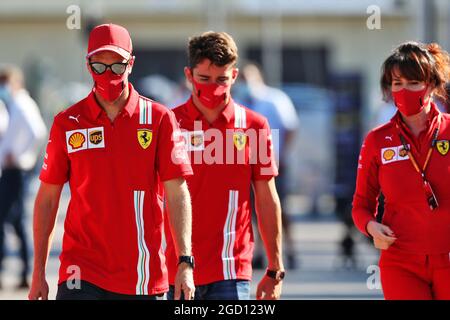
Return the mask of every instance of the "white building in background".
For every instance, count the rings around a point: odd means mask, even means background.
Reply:
[[[297,75],[318,83],[325,81],[318,76],[324,71],[335,74],[346,73],[360,74],[362,81],[362,108],[366,130],[382,102],[379,88],[380,66],[391,50],[400,43],[409,40],[420,40],[425,38],[424,4],[430,0],[205,0],[1,0],[0,5],[0,63],[14,63],[25,68],[32,89],[44,109],[43,113],[47,120],[51,120],[53,114],[85,94],[90,85],[90,76],[86,71],[85,58],[87,42],[87,29],[95,23],[112,22],[123,25],[130,31],[137,57],[134,75],[146,76],[138,73],[148,67],[159,73],[171,72],[173,82],[182,77],[182,68],[186,63],[185,51],[188,38],[207,30],[226,31],[233,35],[237,42],[242,59],[258,57],[265,70],[267,81],[274,86],[286,81],[286,72],[291,72],[291,81]],[[450,49],[450,0],[435,0],[437,14],[435,18],[436,40],[446,49]],[[69,29],[68,25],[77,13],[73,6],[80,9],[80,29]],[[296,52],[303,54],[314,63],[296,61]],[[374,15],[380,12],[379,28],[372,29]],[[163,61],[171,56],[173,61]]]
[[[84,59],[86,47],[85,31],[87,20],[114,22],[126,26],[130,31],[136,48],[176,48],[184,51],[188,36],[210,29],[228,31],[234,36],[244,57],[247,47],[261,46],[264,65],[269,83],[276,84],[282,81],[281,69],[283,64],[278,46],[300,46],[304,48],[322,46],[328,50],[331,71],[357,71],[363,74],[365,98],[364,107],[368,110],[374,109],[379,100],[378,83],[380,65],[393,46],[403,41],[422,38],[420,30],[423,24],[420,13],[423,0],[274,0],[270,1],[260,0],[111,0],[2,0],[0,4],[0,62],[16,63],[23,66],[34,57],[45,60],[50,72],[63,81],[89,81]],[[450,40],[450,29],[447,24],[450,10],[450,3],[445,0],[437,0],[436,4],[438,9],[437,40],[447,48]],[[68,8],[73,5],[79,6],[81,15],[81,29],[71,30],[67,28],[67,20],[72,13]],[[370,30],[366,23],[372,12],[367,13],[373,4],[381,10],[381,29]]]

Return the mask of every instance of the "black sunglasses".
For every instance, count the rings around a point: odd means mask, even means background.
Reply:
[[[90,62],[89,64],[95,74],[102,74],[109,68],[114,74],[118,75],[122,75],[126,70],[127,66],[129,62],[127,61],[128,62],[120,63],[114,63],[109,65],[99,62]]]

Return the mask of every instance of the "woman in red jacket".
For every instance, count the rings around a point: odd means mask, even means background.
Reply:
[[[450,299],[450,154],[449,150],[450,130],[450,115],[440,112],[433,102],[434,97],[446,98],[445,85],[450,74],[449,55],[436,44],[427,45],[413,42],[409,42],[400,45],[385,61],[382,68],[381,85],[384,97],[388,100],[392,99],[399,111],[388,123],[369,132],[361,149],[352,214],[354,222],[360,231],[372,238],[376,248],[381,249],[380,266],[381,281],[385,299]],[[385,197],[385,209],[381,224],[377,222],[376,215],[377,201],[381,191]]]

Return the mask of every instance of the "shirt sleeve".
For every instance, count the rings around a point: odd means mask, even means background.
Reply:
[[[175,117],[172,111],[168,110],[168,112],[162,116],[158,138],[157,153],[157,168],[161,181],[165,181],[191,175],[193,174],[186,148]]]
[[[357,174],[356,188],[353,199],[352,217],[355,225],[361,232],[367,236],[369,236],[366,227],[369,222],[375,219],[377,212],[378,199],[380,192],[380,187],[378,177],[379,164],[377,163],[375,139],[373,133],[369,133],[364,142],[361,148],[358,165]]]
[[[30,97],[21,93],[15,102],[16,106],[16,122],[13,128],[15,132],[15,137],[12,141],[13,145],[11,149],[11,153],[16,164],[21,168],[28,171],[34,167],[44,145],[47,134],[47,130],[44,123],[37,105]]]
[[[65,144],[64,132],[61,127],[57,123],[57,118],[55,118],[50,133],[49,139],[47,144],[46,151],[44,158],[44,161],[40,175],[40,180],[45,183],[61,185],[68,181],[69,179],[70,161],[67,152]]]
[[[45,139],[47,135],[47,129],[40,112],[39,108],[34,100],[30,96],[26,96],[21,98],[22,110],[22,114],[24,125],[26,125],[28,134],[27,136],[29,143],[28,148],[24,149],[24,153],[26,152],[30,152],[37,157],[39,149],[44,145]]]
[[[9,115],[5,105],[2,101],[1,99],[0,101],[0,142],[2,141],[1,139],[3,134],[5,133],[8,127],[9,117]]]
[[[258,139],[257,148],[256,152],[251,152],[250,160],[252,164],[252,180],[269,180],[273,177],[278,176],[278,169],[276,164],[275,155],[273,148],[271,130],[266,118],[264,120],[262,127],[258,129],[257,135]]]

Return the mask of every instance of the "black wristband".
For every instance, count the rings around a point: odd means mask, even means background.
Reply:
[[[187,264],[193,269],[194,269],[195,265],[194,257],[192,256],[180,256],[178,260],[178,265],[182,263],[186,263]]]
[[[280,281],[284,279],[285,275],[285,271],[277,270],[279,271],[271,270],[267,269],[266,272],[266,276],[267,276],[276,280]]]

